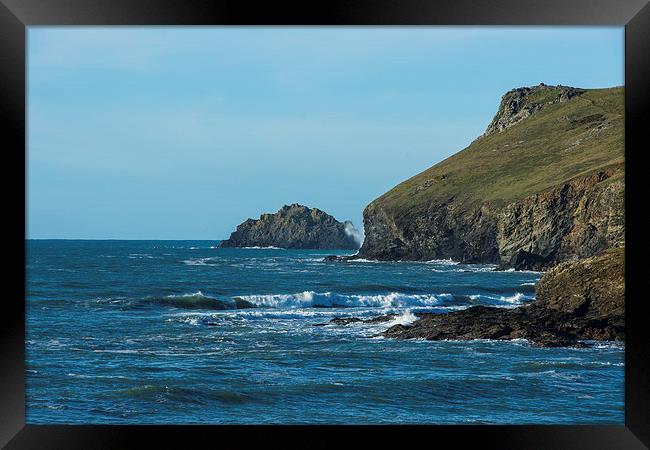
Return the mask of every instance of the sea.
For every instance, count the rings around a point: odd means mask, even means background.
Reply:
[[[351,255],[350,251],[265,248],[218,248],[219,241],[151,241],[27,240],[26,339],[26,422],[32,424],[624,424],[624,345],[602,341],[585,348],[536,348],[523,341],[452,341],[394,340],[380,335],[391,325],[412,323],[420,311],[446,313],[482,304],[512,309],[534,300],[540,272],[496,271],[494,266],[460,264],[446,259],[423,262],[325,261],[327,255]],[[394,313],[390,322],[335,324],[329,320],[348,317],[369,318]]]

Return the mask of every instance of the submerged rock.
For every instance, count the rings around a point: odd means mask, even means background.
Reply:
[[[362,323],[371,324],[387,322],[395,318],[397,314],[387,314],[378,316],[368,319],[363,319],[355,317],[336,317],[330,320],[328,324],[345,325],[356,323]],[[318,323],[320,324],[315,324],[315,326],[324,326],[328,323]]]
[[[330,320],[330,323],[342,325],[348,325],[346,324],[354,323],[363,322],[363,320],[359,318],[354,317],[346,318],[341,318],[337,317]]]
[[[275,247],[291,249],[358,249],[360,245],[358,241],[358,231],[349,221],[339,222],[332,216],[318,209],[296,204],[283,206],[276,214],[262,214],[258,220],[249,219],[238,226],[229,239],[221,242],[220,247]]]

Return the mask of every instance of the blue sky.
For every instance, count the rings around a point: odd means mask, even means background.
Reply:
[[[139,239],[224,239],[242,221],[296,202],[319,208],[342,220],[351,220],[360,228],[363,207],[388,189],[461,149],[482,133],[495,113],[501,96],[511,88],[543,83],[592,88],[624,85],[624,28],[565,27],[319,27],[225,27],[30,27],[28,31],[28,238]]]

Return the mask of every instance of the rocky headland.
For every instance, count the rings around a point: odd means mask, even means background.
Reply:
[[[354,250],[359,249],[358,232],[351,222],[339,222],[332,216],[316,208],[311,208],[297,204],[283,206],[276,214],[262,214],[259,219],[249,219],[238,226],[229,239],[221,242],[219,247],[275,247],[291,249],[343,249]]]
[[[415,323],[390,327],[383,335],[399,339],[420,338],[431,340],[460,339],[526,339],[539,346],[575,346],[586,340],[624,340],[624,257],[625,235],[624,200],[624,88],[590,89],[541,85],[514,89],[503,96],[495,116],[483,134],[463,150],[400,184],[370,203],[364,210],[365,240],[357,255],[347,259],[404,260],[450,259],[465,263],[492,263],[503,269],[546,271],[537,285],[535,302],[516,308],[502,308],[478,306],[446,314],[418,313]]]
[[[545,270],[561,262],[597,255],[607,249],[624,246],[624,88],[584,90],[565,86],[542,85],[511,90],[503,96],[496,115],[485,132],[465,149],[395,187],[368,205],[364,211],[365,241],[356,257],[381,260],[417,260],[448,259],[468,263],[494,263],[506,268]]]

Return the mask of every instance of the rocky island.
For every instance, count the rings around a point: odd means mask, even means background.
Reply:
[[[536,286],[536,300],[530,304],[514,308],[477,306],[446,314],[419,313],[415,323],[390,327],[383,335],[400,339],[421,338],[432,340],[457,339],[527,339],[535,345],[546,346],[582,345],[581,340],[624,340],[624,257],[625,235],[624,201],[624,88],[590,89],[541,85],[510,90],[502,98],[497,113],[483,134],[463,150],[395,187],[368,205],[364,211],[365,240],[358,254],[347,259],[406,260],[450,259],[466,263],[493,263],[504,269],[547,271]]]
[[[339,222],[332,216],[316,208],[311,208],[298,204],[284,205],[276,214],[262,214],[259,219],[249,219],[238,226],[228,239],[221,242],[220,247],[275,247],[291,249],[342,249],[355,250],[359,248],[361,244],[358,239],[359,233],[350,221]]]

